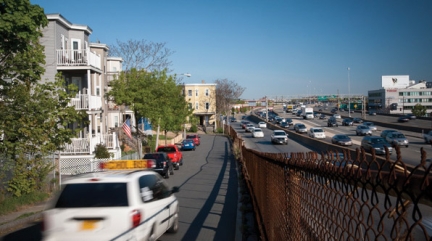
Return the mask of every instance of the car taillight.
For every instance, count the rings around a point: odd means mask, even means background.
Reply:
[[[132,219],[132,226],[133,228],[137,227],[140,223],[141,219],[141,212],[138,210],[133,210],[131,215]]]
[[[147,163],[147,168],[155,168],[156,166],[156,165],[155,161],[151,160],[148,160]]]
[[[101,169],[105,169],[106,164],[102,162],[100,163],[99,164],[99,168]]]
[[[166,162],[163,162],[163,167],[167,166],[166,165]]]

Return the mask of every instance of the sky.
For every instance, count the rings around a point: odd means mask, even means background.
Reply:
[[[127,0],[120,1],[99,0],[29,0],[33,4],[37,4],[43,8],[46,14],[59,13],[73,24],[88,25],[93,31],[89,41],[115,45],[117,41],[144,40],[164,44],[175,53],[170,57],[172,74],[190,73],[192,77],[183,77],[183,83],[213,83],[218,79],[227,79],[246,89],[240,98],[252,100],[264,97],[288,99],[308,95],[329,95],[338,94],[367,95],[368,90],[380,89],[382,75],[409,75],[410,80],[421,80],[432,81],[432,1],[426,0],[237,0]]]

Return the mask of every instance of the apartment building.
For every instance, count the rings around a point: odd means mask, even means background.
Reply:
[[[109,77],[113,75],[112,71],[121,71],[121,59],[111,59],[107,57],[109,49],[107,45],[99,43],[89,43],[89,37],[92,33],[92,29],[85,25],[74,24],[70,22],[60,14],[46,14],[49,21],[48,26],[43,29],[43,36],[40,41],[45,48],[46,64],[46,71],[40,80],[43,82],[50,81],[54,81],[57,73],[61,72],[67,84],[75,84],[78,88],[78,94],[72,99],[70,104],[74,106],[77,110],[85,110],[88,115],[88,121],[90,124],[86,125],[76,138],[72,139],[72,144],[66,144],[66,148],[60,153],[61,159],[72,156],[77,157],[92,157],[96,145],[102,143],[106,146],[116,159],[121,156],[121,152],[117,134],[110,129],[123,120],[122,116],[110,117],[114,119],[111,123],[107,116],[109,104],[104,98],[104,94],[107,89],[107,67],[109,63],[113,65],[117,64],[119,68],[113,68],[109,70]],[[78,124],[83,124],[85,120],[80,123],[76,123],[67,127],[73,129],[78,127]]]
[[[193,109],[193,115],[197,117],[199,121],[199,125],[206,126],[214,124],[216,116],[216,83],[206,83],[203,80],[202,83],[184,84],[183,94],[185,98],[188,103],[190,109]]]

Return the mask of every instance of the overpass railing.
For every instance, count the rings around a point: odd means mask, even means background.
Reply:
[[[389,155],[384,158],[378,158],[373,154],[365,153],[364,149],[358,149],[354,152],[339,150],[333,152],[327,149],[322,153],[313,152],[303,153],[263,153],[245,147],[242,139],[231,126],[226,126],[225,130],[233,142],[233,151],[239,162],[239,167],[251,194],[261,240],[431,240],[432,228],[432,193],[431,164],[426,162],[426,152],[421,148],[420,164],[413,168],[405,166],[401,159],[400,150],[396,148],[398,162],[390,161]]]

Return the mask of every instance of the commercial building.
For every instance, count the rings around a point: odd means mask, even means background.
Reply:
[[[389,76],[382,76],[382,88],[377,90],[372,90],[368,91],[368,107],[379,112],[394,114],[405,114],[412,113],[412,109],[417,103],[427,108],[427,116],[430,116],[432,111],[432,82],[410,80],[408,75],[391,75]]]

